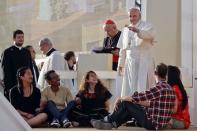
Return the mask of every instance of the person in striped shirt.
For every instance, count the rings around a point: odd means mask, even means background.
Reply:
[[[95,128],[100,129],[108,129],[117,128],[132,118],[136,119],[138,123],[140,126],[150,130],[157,130],[166,129],[167,126],[171,118],[175,104],[175,94],[172,88],[166,81],[167,70],[167,66],[162,63],[156,66],[155,73],[156,85],[148,90],[144,92],[134,92],[134,94],[117,99],[114,109],[113,113],[107,116],[102,120],[92,120],[91,123]]]

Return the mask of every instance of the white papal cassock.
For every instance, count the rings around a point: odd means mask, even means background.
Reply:
[[[128,29],[128,27],[125,27],[122,32],[123,32],[119,40],[118,45],[117,45],[120,49],[119,63],[118,66],[124,67],[123,80],[122,87],[121,96],[125,96],[136,91],[140,91],[138,92],[144,91],[154,85],[154,62],[151,53],[151,49],[153,45],[154,37],[154,32],[153,27],[149,24],[148,24],[143,21],[139,21],[135,26],[139,29],[139,33],[135,33]],[[133,26],[135,25],[131,25],[129,26]]]

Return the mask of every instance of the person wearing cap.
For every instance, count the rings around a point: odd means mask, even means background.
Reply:
[[[118,62],[119,52],[119,48],[117,48],[117,44],[120,36],[121,35],[121,31],[118,30],[116,25],[114,21],[109,19],[104,22],[103,28],[106,33],[106,37],[104,39],[103,43],[103,47],[100,49],[94,49],[93,52],[100,53],[111,53],[113,56],[113,60],[112,60],[113,62],[112,69],[116,71],[117,69]]]
[[[154,82],[154,62],[153,58],[151,54],[151,51],[153,44],[155,38],[154,33],[155,32],[152,25],[146,22],[141,20],[141,11],[136,8],[131,8],[128,13],[130,21],[131,24],[123,29],[122,34],[120,37],[119,42],[116,47],[120,48],[120,51],[118,65],[118,73],[123,76],[123,80],[122,87],[121,96],[126,96],[130,94],[132,94],[136,91],[140,91],[138,92],[144,91],[148,89],[153,86]]]

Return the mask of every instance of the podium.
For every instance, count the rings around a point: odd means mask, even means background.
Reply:
[[[87,72],[91,70],[96,72],[101,71],[112,71],[112,55],[110,54],[103,54],[87,53],[82,53],[84,54],[79,54],[78,57],[78,66],[77,73],[78,71],[77,75],[78,73],[77,80],[79,82],[77,82],[79,85],[83,77]],[[97,76],[101,79],[103,78],[101,77]],[[100,73],[102,74],[105,72]]]

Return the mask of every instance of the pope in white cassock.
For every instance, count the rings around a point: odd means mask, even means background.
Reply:
[[[45,79],[44,76],[45,75],[47,71],[51,70],[55,70],[56,72],[61,73],[69,69],[66,62],[65,61],[63,56],[60,52],[53,48],[52,42],[47,38],[44,38],[40,40],[39,45],[40,49],[45,56],[46,54],[46,58],[43,65],[39,76],[38,83],[40,90],[42,90],[48,86],[48,84]],[[60,73],[61,85],[63,82],[63,86],[69,88],[71,91],[73,87],[72,84],[71,80],[66,80],[64,79],[62,83],[61,75]]]
[[[149,24],[141,20],[141,14],[139,10],[135,8],[133,8],[129,10],[129,16],[131,24],[127,27],[124,28],[121,36],[120,37],[117,47],[120,48],[119,60],[118,65],[118,70],[119,74],[123,75],[123,80],[122,87],[121,96],[126,96],[135,92],[136,91],[140,92],[145,90],[151,87],[154,83],[154,62],[151,53],[151,49],[153,45],[154,37],[154,32],[153,27]]]

